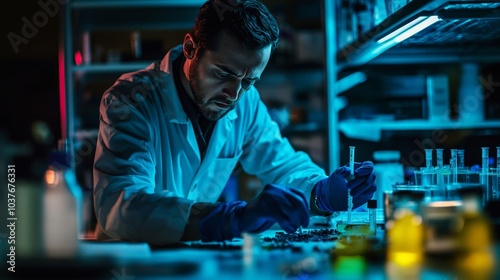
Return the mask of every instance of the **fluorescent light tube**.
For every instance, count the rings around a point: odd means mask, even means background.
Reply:
[[[392,40],[396,43],[399,43],[408,38],[419,32],[440,20],[438,16],[435,15],[431,16],[423,16],[419,17],[412,21],[408,23],[387,35],[377,41],[377,43],[383,43]]]
[[[403,41],[421,31],[432,25],[440,20],[438,16],[430,16],[430,17],[423,21],[419,23],[413,27],[394,38],[395,42],[399,43]]]

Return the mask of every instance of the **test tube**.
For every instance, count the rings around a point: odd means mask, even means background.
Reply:
[[[500,177],[500,147],[496,147],[497,152],[496,163],[497,169],[497,173]]]
[[[489,148],[487,147],[482,147],[482,166],[481,182],[486,188],[485,196],[483,198],[483,203],[492,199],[493,191],[489,177],[488,175],[489,171]]]
[[[451,153],[450,166],[451,170],[452,168],[452,173],[453,183],[457,183],[458,181],[458,157],[457,159],[458,150],[456,149],[451,149]]]
[[[450,164],[451,167],[453,167],[453,165],[451,165],[451,160],[452,160],[456,161],[454,162],[457,163],[457,158],[458,150],[456,149],[450,149],[451,153]]]
[[[489,164],[488,162],[489,158],[489,148],[487,147],[482,147],[482,173],[484,174],[488,174],[488,170]]]
[[[350,146],[349,160],[350,172],[350,179],[354,178],[354,164],[355,146]],[[350,193],[350,189],[348,189],[348,213],[347,221],[349,225],[351,222],[351,214],[353,206],[353,199]]]
[[[350,145],[349,150],[350,148],[349,159],[350,175],[354,176],[354,165],[355,159],[354,161],[355,153],[355,146],[351,146]]]
[[[431,169],[432,168],[433,154],[432,156],[433,149],[425,149],[426,166],[427,169]]]
[[[465,161],[464,156],[465,150],[463,149],[459,149],[457,150],[458,158],[458,167],[463,169],[465,166]]]
[[[496,171],[497,173],[495,194],[494,200],[498,200],[500,197],[500,147],[496,147],[497,152],[496,159]]]
[[[452,184],[456,184],[458,181],[458,177],[456,173],[456,169],[454,167],[456,164],[456,159],[452,158],[450,160],[450,166],[452,177],[451,175]]]
[[[437,161],[437,167],[439,168],[443,168],[444,163],[443,158],[443,149],[436,149]]]
[[[438,171],[436,173],[436,183],[440,191],[442,196],[446,196],[446,186],[444,180],[445,180],[444,173],[443,168],[444,170],[443,150],[439,148],[437,149],[436,150],[436,162]],[[446,178],[449,179],[449,177]]]

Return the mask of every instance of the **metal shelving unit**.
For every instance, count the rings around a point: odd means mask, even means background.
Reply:
[[[83,134],[78,132],[76,110],[77,101],[80,97],[79,89],[91,81],[110,79],[114,75],[137,70],[148,66],[153,61],[121,61],[105,63],[92,61],[91,32],[104,31],[111,32],[116,31],[157,30],[177,30],[190,29],[198,12],[199,8],[204,2],[203,0],[146,0],[142,1],[134,0],[107,0],[103,1],[89,0],[75,0],[61,6],[62,23],[60,32],[59,59],[61,126],[62,132],[62,139],[65,140],[67,152],[75,159],[75,143],[77,136]],[[83,57],[77,66],[75,55],[78,50]]]
[[[446,61],[451,57],[456,58],[473,60],[484,55],[499,57],[493,43],[500,41],[500,2],[490,0],[460,0],[456,1],[444,0],[413,0],[367,32],[362,36],[336,53],[337,60],[339,65],[339,70],[372,62],[374,59],[382,60],[389,55],[395,55],[399,52],[403,52],[398,63],[403,64],[407,63],[406,59],[413,60],[413,56],[405,52],[411,50],[416,54],[430,55],[439,62],[442,54],[449,54],[444,56]],[[434,24],[424,26],[411,36],[402,41],[388,39],[392,33],[396,35],[418,25],[417,23],[431,17],[437,18]]]
[[[73,67],[73,73],[80,73],[84,74],[87,73],[91,74],[102,73],[122,73],[132,71],[146,67],[154,61],[137,61],[135,62],[111,63],[99,63],[79,65]]]
[[[477,122],[457,121],[437,122],[425,120],[409,120],[387,121],[352,120],[348,120],[339,122],[339,130],[347,136],[351,138],[372,141],[381,141],[383,131],[399,131],[422,130],[451,130],[474,129],[496,129],[500,128],[500,121],[487,121]]]
[[[339,109],[345,101],[341,99],[339,95],[366,81],[366,74],[361,69],[366,65],[395,65],[399,66],[412,65],[463,63],[479,64],[484,63],[500,62],[500,57],[497,47],[500,43],[500,2],[490,0],[413,0],[351,43],[341,49],[337,47],[336,17],[341,8],[340,1],[324,0],[326,51],[326,66],[328,105],[329,159],[330,172],[335,167],[340,165],[340,150],[341,146],[339,132],[343,133],[349,137],[371,141],[377,141],[381,139],[383,131],[404,131],[445,129],[450,130],[473,129],[500,130],[500,121],[488,120],[467,122],[463,119],[440,122],[433,122],[426,120],[374,121],[364,120],[339,120]],[[435,20],[426,28],[422,28],[404,41],[393,39],[430,17]]]

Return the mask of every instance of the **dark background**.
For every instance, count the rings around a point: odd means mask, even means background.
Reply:
[[[20,162],[16,171],[19,176],[38,176],[33,168],[43,160],[47,150],[56,148],[57,139],[60,139],[58,68],[58,51],[60,19],[58,13],[53,17],[49,17],[46,25],[40,27],[32,38],[28,38],[28,43],[18,45],[19,51],[16,53],[8,37],[11,32],[23,37],[22,28],[24,23],[21,18],[25,17],[31,22],[35,13],[42,10],[35,0],[23,0],[19,1],[7,1],[2,4],[2,21],[1,28],[2,40],[0,56],[2,63],[2,80],[0,84],[0,111],[1,117],[0,130],[1,158],[8,164]],[[35,140],[31,131],[35,121],[46,125],[51,133],[44,140]]]
[[[60,12],[48,19],[47,24],[38,28],[36,34],[25,43],[20,44],[17,54],[8,38],[8,33],[14,33],[22,37],[23,17],[33,23],[33,15],[42,10],[37,0],[5,1],[1,8],[2,18],[1,30],[2,38],[0,57],[2,64],[2,80],[0,84],[0,158],[3,165],[16,163],[18,176],[39,176],[43,171],[48,152],[57,147],[57,142],[61,137],[59,106],[58,46],[60,30]],[[449,145],[444,148],[466,148],[476,152],[467,154],[468,165],[480,163],[480,146],[498,146],[498,139],[496,134],[485,131],[481,137],[469,137],[468,131],[462,132],[455,132],[451,131]],[[379,148],[400,150],[407,155],[414,147],[401,146],[400,143],[408,143],[398,138],[392,142],[380,143],[368,143]],[[49,132],[43,139],[35,138],[32,129],[34,123],[45,124]],[[420,135],[423,140],[429,135]],[[497,64],[490,68],[498,69]],[[493,80],[498,81],[497,73]],[[359,143],[359,148],[363,147],[363,143]],[[45,3],[52,0],[41,0]],[[495,151],[489,151],[493,155]],[[356,143],[350,140],[351,144]]]

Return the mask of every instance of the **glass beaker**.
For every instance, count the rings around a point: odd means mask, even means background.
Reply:
[[[393,192],[400,191],[419,191],[423,193],[424,194],[423,201],[429,201],[442,200],[445,196],[444,188],[441,188],[437,185],[414,185],[396,184],[398,185],[393,185]]]
[[[500,173],[498,173],[498,169],[496,168],[489,168],[489,172],[485,174],[484,173],[480,173],[479,175],[481,184],[484,185],[484,191],[485,189],[483,202],[485,205],[488,201],[497,200],[499,199],[500,181]]]
[[[419,170],[414,171],[415,175],[415,185],[423,185],[421,186],[430,185],[436,185],[437,183],[437,177],[436,179],[437,172],[435,168],[430,168],[424,167]]]
[[[480,183],[480,173],[475,171],[473,171],[466,169],[459,169],[457,173],[457,183]]]

